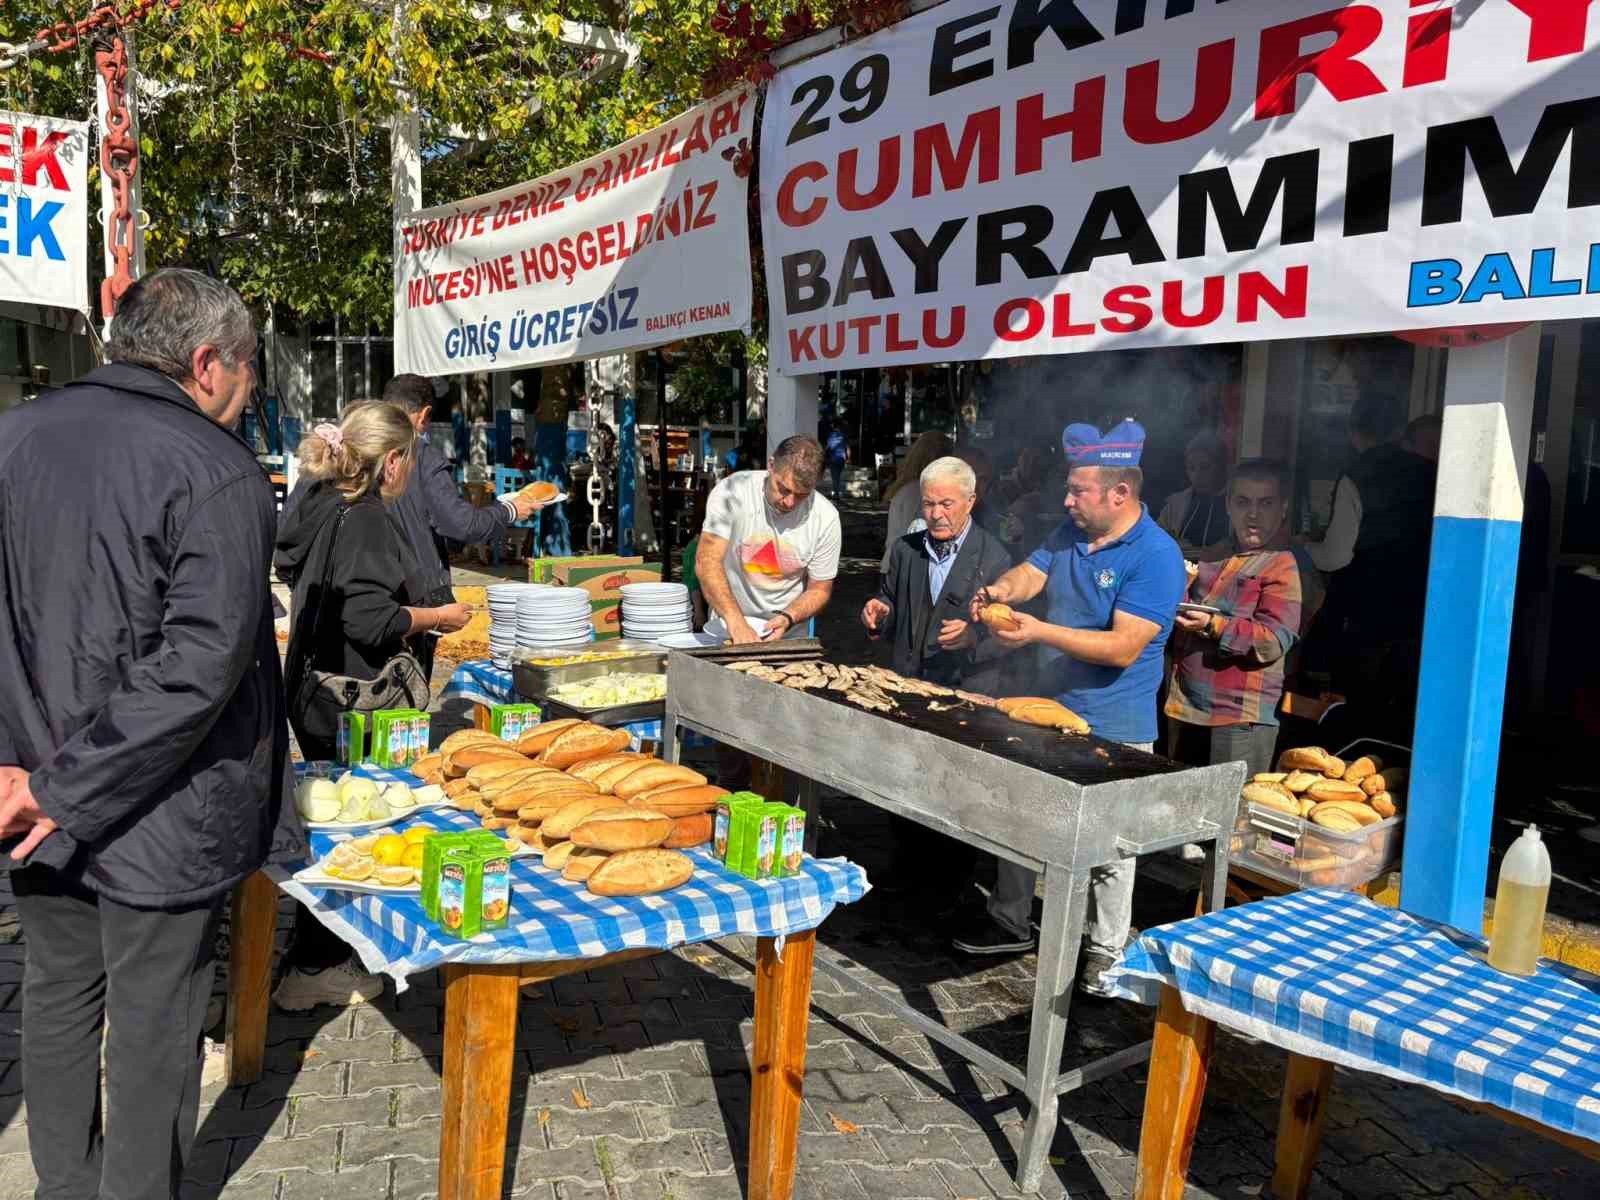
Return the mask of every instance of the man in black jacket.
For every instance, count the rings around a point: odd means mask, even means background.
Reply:
[[[23,1056],[30,1148],[42,1195],[167,1200],[177,1195],[196,1129],[202,1025],[212,983],[216,919],[233,886],[269,859],[303,851],[303,834],[288,802],[288,732],[266,574],[275,531],[271,488],[250,450],[232,432],[254,385],[255,329],[246,307],[229,288],[194,271],[167,270],[148,275],[126,294],[107,349],[111,364],[0,419],[0,813],[27,950],[23,989]],[[107,1104],[102,1135],[99,1054],[106,1025]]]

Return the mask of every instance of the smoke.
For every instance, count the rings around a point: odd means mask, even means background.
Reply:
[[[1143,460],[1146,502],[1155,510],[1167,495],[1187,486],[1183,465],[1184,447],[1196,434],[1209,431],[1219,434],[1227,445],[1234,446],[1244,359],[1241,345],[1229,345],[1113,351],[992,361],[988,374],[979,373],[976,383],[984,418],[993,422],[994,439],[986,444],[1000,469],[1008,469],[1021,449],[1031,446],[1050,453],[1059,479],[1060,435],[1066,424],[1082,421],[1103,429],[1132,416],[1146,428],[1147,439]]]

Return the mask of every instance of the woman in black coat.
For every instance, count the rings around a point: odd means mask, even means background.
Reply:
[[[300,445],[301,471],[314,480],[279,531],[274,562],[278,576],[292,587],[294,623],[286,668],[291,723],[302,753],[309,762],[334,758],[337,739],[322,730],[313,731],[294,703],[307,671],[318,670],[372,681],[413,646],[412,639],[426,630],[450,631],[464,627],[471,615],[466,605],[425,606],[428,585],[389,506],[403,491],[414,467],[416,434],[404,410],[386,402],[352,405],[339,424],[318,424]],[[295,932],[274,1001],[289,1011],[305,1011],[320,1004],[345,1005],[370,1001],[382,992],[382,982],[351,964],[348,946],[302,908],[297,910]]]

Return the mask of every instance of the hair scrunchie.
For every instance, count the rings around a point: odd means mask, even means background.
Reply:
[[[313,435],[324,441],[332,449],[337,451],[342,445],[344,435],[340,427],[334,424],[324,422],[315,426],[312,431]]]

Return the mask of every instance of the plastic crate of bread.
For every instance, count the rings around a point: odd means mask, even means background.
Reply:
[[[1404,746],[1362,740],[1335,754],[1318,746],[1285,749],[1274,771],[1256,775],[1244,785],[1232,848],[1233,864],[1298,888],[1328,887],[1351,888],[1365,884],[1392,867],[1399,857],[1410,752]]]

